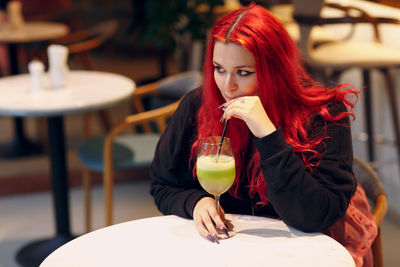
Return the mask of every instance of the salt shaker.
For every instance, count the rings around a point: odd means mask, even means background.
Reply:
[[[43,81],[44,65],[41,61],[37,60],[32,60],[28,65],[28,70],[30,74],[31,81],[31,85],[30,90],[33,92],[37,92],[43,90]]]
[[[48,54],[49,66],[49,75],[52,88],[55,89],[61,88],[65,86],[67,82],[67,78],[69,71],[67,63],[68,57],[68,48],[64,46],[60,45],[50,45],[47,50]]]
[[[15,30],[22,30],[24,26],[24,19],[22,13],[22,4],[21,2],[16,0],[11,0],[13,1],[8,2],[6,7],[7,11],[7,15],[10,26]]]

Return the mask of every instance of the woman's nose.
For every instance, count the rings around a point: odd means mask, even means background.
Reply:
[[[237,83],[234,77],[232,76],[234,75],[228,75],[227,80],[226,78],[226,83],[225,85],[226,91],[231,92],[237,91],[238,87]]]

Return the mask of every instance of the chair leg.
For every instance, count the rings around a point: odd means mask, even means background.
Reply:
[[[112,216],[113,214],[113,206],[112,208],[113,200],[113,183],[114,178],[112,174],[106,170],[105,170],[103,175],[104,175],[103,187],[104,187],[105,207],[105,212],[106,226],[109,226],[113,224]]]
[[[382,73],[383,73],[386,80],[387,85],[388,95],[390,103],[391,112],[393,123],[394,136],[395,138],[397,149],[398,159],[399,165],[400,163],[400,125],[398,109],[397,100],[396,96],[394,83],[392,78],[387,68],[383,69],[381,69]]]
[[[370,75],[370,71],[366,69],[365,68],[362,72],[364,87],[364,104],[365,118],[366,116],[365,123],[366,129],[368,137],[367,145],[368,151],[368,160],[372,163],[375,159],[374,139],[373,126],[372,107],[371,90]]]
[[[91,183],[90,170],[84,167],[82,171],[82,182],[84,190],[85,211],[85,228],[86,232],[90,232],[91,230]]]
[[[112,127],[108,113],[104,110],[99,110],[98,112],[97,110],[97,115],[98,115],[101,121],[103,130],[106,134],[110,131]]]
[[[382,267],[383,265],[383,260],[382,247],[381,234],[381,230],[379,226],[378,229],[378,234],[373,244],[372,245],[373,258],[374,264],[373,266],[376,267]]]

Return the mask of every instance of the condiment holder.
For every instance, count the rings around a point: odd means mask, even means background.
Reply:
[[[51,87],[54,89],[65,87],[67,82],[69,70],[67,63],[68,57],[68,48],[64,46],[60,45],[50,45],[47,50],[49,63],[49,71],[48,69],[50,79]]]
[[[44,65],[41,61],[37,60],[32,60],[28,65],[28,69],[30,76],[31,80],[31,84],[30,91],[34,92],[38,92],[44,89],[43,83]]]

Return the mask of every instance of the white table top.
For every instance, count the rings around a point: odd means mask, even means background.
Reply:
[[[214,267],[233,266],[339,266],[355,266],[353,259],[345,248],[333,239],[325,235],[318,233],[307,234],[285,225],[282,221],[260,217],[227,214],[227,218],[231,220],[235,227],[236,235],[229,239],[221,240],[219,245],[204,239],[198,234],[192,221],[175,216],[162,216],[132,221],[107,227],[81,236],[59,248],[46,258],[40,266],[42,267],[83,266],[87,267],[94,266],[200,266]]]
[[[14,30],[6,25],[2,25],[0,28],[0,43],[21,43],[50,40],[61,37],[65,35],[69,32],[69,28],[65,25],[60,23],[50,22],[25,22],[24,28],[20,30]]]
[[[0,115],[23,116],[54,116],[86,112],[110,107],[128,99],[132,95],[135,88],[135,83],[130,79],[122,75],[111,73],[95,71],[71,71],[68,76],[67,86],[61,89],[51,89],[48,75],[44,76],[45,91],[33,92],[29,90],[31,82],[29,74],[25,74],[5,77],[0,79]]]

